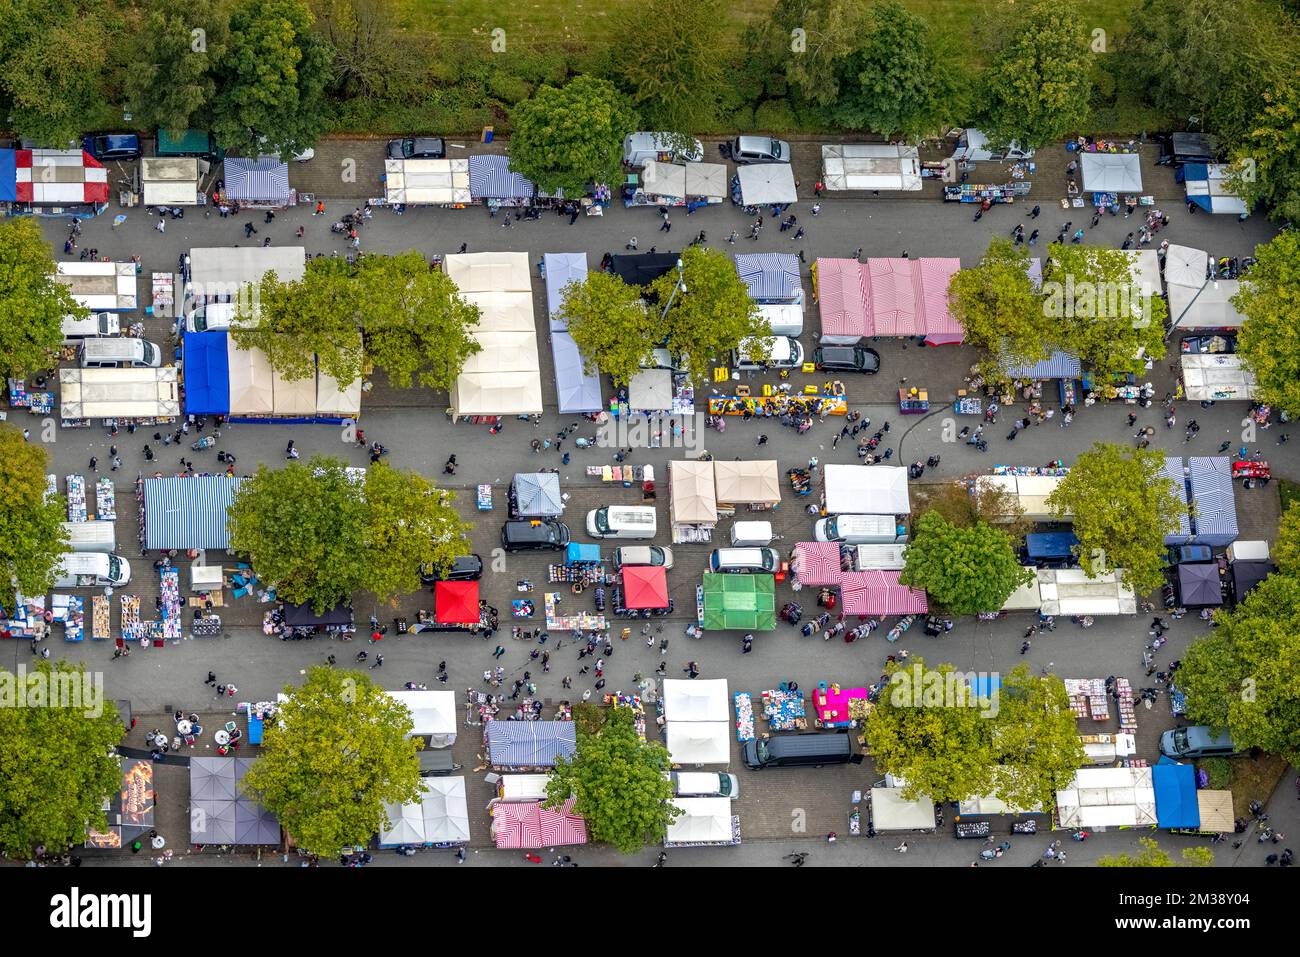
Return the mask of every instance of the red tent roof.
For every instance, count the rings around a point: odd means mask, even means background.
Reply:
[[[665,568],[658,566],[625,566],[622,573],[625,607],[629,609],[666,608],[669,602]]]
[[[437,623],[458,624],[478,624],[480,620],[478,582],[446,582],[440,581],[435,584],[435,619]]]

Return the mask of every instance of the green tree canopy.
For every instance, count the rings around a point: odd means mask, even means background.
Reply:
[[[649,289],[667,309],[661,329],[666,333],[664,343],[692,376],[701,381],[707,377],[713,365],[728,363],[727,355],[746,338],[772,336],[770,324],[762,318],[731,258],[720,251],[705,246],[693,246],[683,252],[681,281],[685,288],[673,294],[680,278],[675,269],[655,280]],[[757,359],[758,343],[751,343],[746,349]]]
[[[964,327],[966,342],[989,351],[989,366],[1002,373],[1016,365],[1036,363],[1049,357],[1063,341],[1065,332],[1060,321],[1048,315],[1041,291],[1035,288],[1029,275],[1030,259],[1028,251],[1003,238],[995,238],[977,267],[957,271],[949,284],[949,301],[953,314]]]
[[[414,473],[400,473],[383,462],[370,466],[363,485],[350,480],[341,461],[317,456],[305,465],[295,462],[274,471],[262,466],[239,490],[230,511],[231,550],[248,555],[260,578],[275,584],[279,597],[292,603],[311,603],[318,613],[364,589],[384,598],[419,587],[418,567],[426,563],[442,570],[467,549],[466,526],[452,507],[453,496]]]
[[[401,4],[395,0],[312,0],[312,9],[316,19],[315,30],[325,38],[332,52],[332,61],[327,90],[342,100],[373,98],[393,98],[412,88],[428,69],[423,58],[430,55],[427,35],[416,36],[403,29]]]
[[[1267,208],[1272,220],[1287,222],[1300,215],[1300,91],[1294,73],[1260,94],[1262,108],[1233,154],[1234,163],[1231,187],[1251,209],[1261,204]]]
[[[1295,576],[1300,575],[1300,503],[1293,501],[1283,513],[1279,526],[1276,539],[1271,550],[1271,556],[1279,571],[1285,575]]]
[[[511,114],[514,131],[511,140],[511,168],[550,193],[562,189],[570,195],[582,195],[593,182],[609,184],[621,181],[623,139],[636,128],[637,114],[610,82],[589,76],[578,76],[562,87],[542,85],[532,97],[517,104]]]
[[[1009,39],[982,76],[985,108],[980,126],[993,143],[1006,144],[1016,140],[1022,147],[1040,147],[1086,125],[1092,92],[1091,57],[1085,18],[1080,17],[1076,5],[1055,0],[1039,0],[1028,7],[1017,5],[1003,13],[1008,19]]]
[[[727,18],[721,0],[651,0],[628,8],[610,60],[616,64],[633,103],[650,129],[669,132],[689,141],[698,130],[715,128],[718,103],[723,91],[725,61],[719,54]],[[645,24],[654,24],[656,28],[647,30]]]
[[[1016,545],[1034,525],[1026,516],[1017,495],[1000,486],[987,483],[977,483],[973,489],[968,489],[965,480],[939,483],[926,483],[917,486],[912,490],[913,513],[918,515],[930,511],[936,512],[947,522],[961,529],[972,528],[981,523],[991,524],[1004,531]]]
[[[133,68],[126,73],[126,93],[137,122],[148,127],[156,127],[178,135],[192,126],[201,126],[207,122],[211,103],[216,92],[216,70],[225,55],[229,38],[229,8],[216,0],[148,0],[144,10],[144,24],[133,36],[135,47]]]
[[[576,794],[574,812],[585,819],[591,840],[607,843],[628,855],[647,845],[662,843],[668,825],[680,812],[671,804],[672,786],[666,774],[672,766],[666,748],[657,741],[643,742],[636,733],[634,714],[630,708],[614,706],[597,729],[591,729],[592,721],[578,721],[577,753],[570,759],[560,758],[549,778],[547,806],[556,807]]]
[[[1098,859],[1097,867],[1123,867],[1164,868],[1177,866],[1168,852],[1162,849],[1153,837],[1139,837],[1138,842],[1142,850],[1135,855],[1125,851],[1115,855],[1107,855]],[[1182,866],[1201,867],[1213,865],[1214,852],[1209,847],[1189,847],[1182,850],[1181,855],[1184,862]]]
[[[1050,320],[1061,326],[1056,341],[1066,343],[1101,382],[1114,377],[1142,371],[1147,360],[1163,359],[1166,350],[1164,334],[1168,311],[1156,277],[1154,289],[1141,288],[1134,280],[1132,255],[1127,251],[1094,246],[1054,243],[1044,274],[1044,308]]]
[[[1056,791],[1069,786],[1077,770],[1087,763],[1078,732],[1078,724],[1063,683],[1056,675],[1035,675],[1023,663],[1003,676],[998,699],[999,710],[994,722],[992,741],[997,763],[993,794],[1010,807],[1029,810],[1038,806],[1048,811],[1055,806]]]
[[[364,672],[338,670],[325,666],[311,667],[301,687],[285,686],[288,700],[280,705],[277,720],[267,724],[263,750],[240,783],[244,792],[260,801],[304,850],[324,856],[337,855],[344,847],[367,844],[386,824],[385,803],[407,804],[419,798],[421,782],[414,739],[408,737],[414,728],[410,709],[394,700]]]
[[[1295,665],[1300,659],[1300,578],[1280,573],[1267,576],[1232,612],[1216,612],[1216,628],[1189,646],[1178,673],[1178,685],[1185,694],[1190,720],[1230,731],[1235,744],[1241,748],[1256,747],[1282,755],[1292,762],[1300,761],[1300,673]]]
[[[1080,542],[1080,564],[1090,577],[1112,570],[1122,570],[1122,580],[1140,597],[1159,587],[1164,581],[1165,536],[1178,528],[1178,516],[1185,511],[1171,480],[1160,475],[1165,465],[1163,451],[1130,449],[1115,444],[1099,443],[1079,455],[1076,463],[1046,501],[1058,516],[1073,515],[1073,529]]]
[[[45,595],[54,583],[54,569],[60,557],[67,549],[67,537],[61,523],[65,517],[63,496],[46,497],[46,475],[49,471],[49,458],[44,447],[27,443],[16,428],[0,427],[0,608],[13,609],[16,603],[16,592],[28,595]]]
[[[913,539],[907,550],[906,565],[900,577],[901,583],[926,590],[933,603],[953,614],[966,615],[999,610],[1013,592],[1033,578],[1033,572],[1021,566],[1013,548],[1012,540],[1005,531],[983,522],[967,527],[959,527],[948,522],[937,511],[924,513],[914,527]]]
[[[25,218],[14,218],[0,224],[0,354],[4,355],[0,363],[6,375],[20,378],[32,371],[49,368],[62,339],[62,322],[65,315],[87,316],[87,311],[74,301],[68,286],[55,279],[56,263],[36,221]]]
[[[19,706],[18,676],[0,668],[0,767],[4,783],[0,790],[0,853],[16,859],[31,858],[38,844],[56,854],[84,842],[90,827],[104,832],[109,826],[101,805],[121,784],[120,760],[113,752],[125,732],[113,701],[95,697],[93,678],[80,663],[38,661],[28,666],[23,688],[25,706]],[[38,688],[46,689],[43,701],[33,700]]]
[[[217,94],[213,104],[214,130],[221,145],[236,155],[278,154],[285,159],[312,146],[325,125],[324,87],[329,74],[332,52],[325,41],[313,31],[314,17],[304,0],[236,0],[230,14],[230,44],[217,73]]]
[[[835,64],[840,94],[827,110],[833,121],[844,128],[870,130],[888,135],[900,134],[915,139],[951,125],[948,119],[962,115],[959,100],[963,87],[954,73],[952,51],[941,48],[925,19],[907,10],[898,0],[886,0],[871,6],[863,29],[864,43]]]
[[[1293,229],[1280,233],[1269,242],[1256,248],[1256,261],[1241,284],[1241,290],[1232,301],[1245,318],[1238,340],[1238,349],[1243,361],[1255,375],[1258,384],[1257,395],[1259,400],[1286,410],[1293,415],[1300,413],[1300,337],[1296,336],[1294,317],[1300,313],[1300,237]]]
[[[460,297],[454,281],[442,270],[430,270],[421,252],[411,251],[395,256],[365,256],[356,266],[358,317],[365,334],[365,349],[370,362],[386,371],[392,384],[405,389],[416,384],[427,388],[450,391],[468,358],[481,350],[472,333],[480,321],[480,308]]]
[[[583,283],[572,283],[565,288],[559,314],[568,324],[568,330],[591,372],[598,368],[618,385],[626,385],[639,370],[662,334],[655,315],[646,308],[639,289],[629,285],[613,274],[599,271],[589,274]]]
[[[831,106],[839,96],[839,61],[853,51],[860,41],[864,17],[862,5],[851,0],[777,0],[768,18],[747,28],[741,43],[745,65],[742,69],[749,75],[752,85],[774,97],[784,97],[789,90],[804,102],[823,108]]]

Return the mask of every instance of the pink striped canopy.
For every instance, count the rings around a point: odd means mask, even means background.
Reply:
[[[804,585],[816,587],[839,585],[841,572],[840,551],[839,543],[803,542],[796,544],[793,570],[798,581]]]
[[[868,299],[866,274],[862,265],[855,260],[841,259],[818,259],[816,263],[817,271],[817,290],[822,337],[860,337],[872,334],[869,329]]]
[[[916,613],[925,613],[928,609],[925,591],[904,586],[899,583],[900,571],[873,570],[862,572],[842,572],[839,577],[843,612],[847,615],[872,616],[906,615]]]
[[[924,329],[927,345],[960,344],[964,338],[964,329],[952,314],[948,302],[948,288],[952,279],[960,269],[960,260],[956,258],[925,258],[918,260],[920,273],[920,286],[923,303]]]
[[[924,314],[918,307],[923,294],[919,287],[921,275],[912,259],[868,259],[866,266],[869,278],[871,321],[871,335],[894,337],[915,337],[923,333]]]
[[[571,798],[558,808],[549,810],[541,807],[541,802],[498,803],[493,806],[493,833],[496,847],[522,849],[581,844],[587,843],[588,837],[584,819],[571,813],[577,798]]]

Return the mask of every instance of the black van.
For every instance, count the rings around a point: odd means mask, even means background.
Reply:
[[[506,552],[513,552],[531,550],[558,550],[566,547],[570,540],[570,533],[566,524],[554,520],[512,520],[504,523],[501,530],[501,542]]]
[[[849,763],[854,756],[851,738],[847,730],[827,732],[817,732],[783,735],[755,739],[745,742],[743,754],[745,765],[751,769],[758,770],[770,767],[794,767]]]

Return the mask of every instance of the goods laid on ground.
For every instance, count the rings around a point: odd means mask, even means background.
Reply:
[[[734,696],[736,715],[736,730],[737,740],[742,743],[754,739],[755,735],[751,693],[745,692],[737,692]]]

